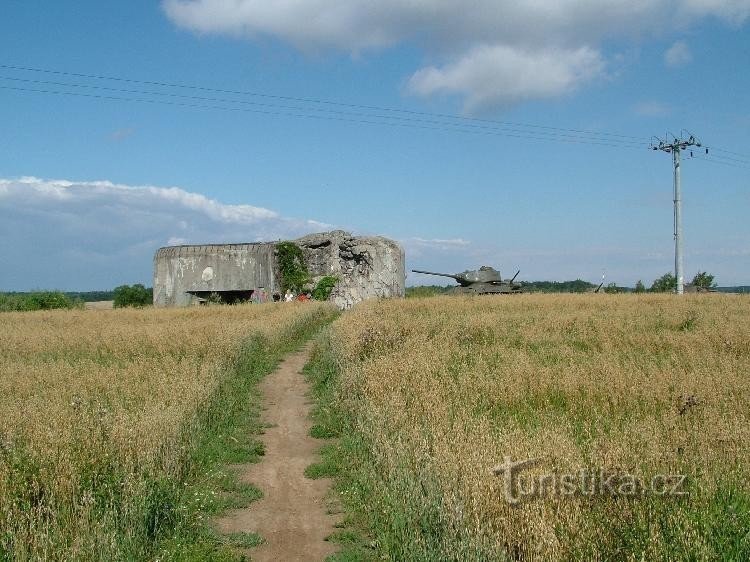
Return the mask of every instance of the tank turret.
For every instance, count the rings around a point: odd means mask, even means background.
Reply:
[[[489,266],[483,266],[476,270],[468,270],[461,273],[454,274],[440,273],[421,270],[412,270],[412,272],[438,276],[449,277],[457,281],[460,286],[455,288],[455,292],[459,293],[474,294],[504,294],[517,293],[521,292],[521,285],[514,282],[520,271],[517,271],[513,278],[509,280],[503,280],[499,271]]]

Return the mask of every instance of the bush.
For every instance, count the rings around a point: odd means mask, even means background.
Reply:
[[[70,309],[82,306],[81,301],[72,299],[60,291],[38,291],[33,293],[0,294],[0,311],[28,311],[58,309]]]
[[[655,280],[654,281],[650,289],[651,292],[672,292],[676,291],[677,285],[677,279],[673,274],[668,272],[661,277]]]
[[[408,298],[430,297],[447,294],[453,290],[453,286],[424,285],[418,286],[406,287],[405,292],[405,296]]]
[[[115,308],[130,307],[142,307],[152,304],[153,300],[153,289],[144,287],[142,284],[136,284],[131,286],[127,285],[118,286],[114,291],[114,301],[113,305]]]
[[[313,299],[321,301],[328,300],[332,291],[339,279],[335,276],[324,276],[317,283],[311,294]]]
[[[300,293],[309,281],[309,273],[306,266],[301,248],[292,242],[287,241],[277,244],[276,249],[277,261],[281,276],[282,291],[290,290],[295,293]]]
[[[218,292],[211,292],[205,300],[205,304],[215,304],[219,305],[221,304],[225,304],[221,294]]]
[[[716,283],[714,281],[715,276],[705,272],[699,272],[693,277],[692,284],[696,287],[704,289],[711,289],[716,287]]]
[[[613,283],[609,283],[604,289],[604,292],[608,294],[616,294],[621,292],[621,289],[615,284],[617,283],[611,282]]]

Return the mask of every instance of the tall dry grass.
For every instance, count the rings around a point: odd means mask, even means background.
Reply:
[[[150,545],[174,518],[175,483],[182,483],[189,468],[188,458],[205,424],[210,424],[212,397],[231,373],[235,361],[247,346],[258,342],[277,347],[315,324],[317,318],[332,314],[323,304],[280,304],[164,310],[60,311],[3,314],[0,335],[0,559],[132,559],[146,555]]]
[[[378,543],[387,555],[398,560],[749,559],[750,550],[750,299],[718,295],[673,296],[669,295],[525,295],[509,298],[442,297],[362,304],[332,325],[329,351],[339,372],[333,405],[349,416],[355,444],[348,453],[349,487],[341,492],[365,511]],[[490,471],[508,455],[514,460],[539,459],[524,475],[598,473],[637,476],[647,482],[657,474],[686,474],[685,496],[587,494],[563,495],[547,492],[512,506],[504,497],[504,480]]]

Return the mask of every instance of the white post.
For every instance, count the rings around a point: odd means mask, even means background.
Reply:
[[[674,228],[675,250],[675,262],[676,294],[683,294],[684,290],[683,259],[682,234],[681,186],[680,183],[680,147],[676,145],[673,149],[674,173]]]

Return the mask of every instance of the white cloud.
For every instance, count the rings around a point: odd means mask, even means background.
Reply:
[[[0,290],[25,290],[39,288],[78,290],[111,288],[123,283],[151,283],[153,253],[160,246],[177,244],[261,241],[293,238],[311,232],[329,230],[332,226],[309,220],[291,218],[271,210],[250,205],[229,205],[177,188],[123,185],[105,181],[82,182],[25,177],[16,179],[0,179]],[[608,278],[623,284],[636,274],[645,280],[656,278],[670,267],[671,246],[640,248],[591,247],[587,244],[529,247],[512,239],[495,242],[484,240],[478,244],[462,237],[433,238],[412,236],[406,233],[399,237],[406,252],[408,268],[451,272],[491,265],[510,275],[521,269],[521,279],[572,279],[579,277],[595,281],[606,265]],[[737,241],[719,244],[702,252],[701,266],[718,275],[724,285],[748,278],[746,268],[738,268],[747,254],[745,239],[738,235]],[[409,282],[435,283],[435,278],[419,278],[409,273]]]
[[[692,24],[700,18],[710,16],[738,26],[750,16],[750,0],[589,0],[559,0],[555,2],[542,2],[538,0],[474,0],[469,8],[462,0],[407,1],[403,0],[296,0],[163,0],[162,5],[167,16],[179,26],[201,33],[221,33],[254,38],[261,36],[277,37],[305,49],[336,48],[352,52],[387,47],[402,41],[414,40],[425,45],[439,45],[454,49],[485,43],[531,46],[558,44],[579,45],[611,37],[647,33],[658,33]]]
[[[112,131],[109,136],[110,140],[114,142],[119,142],[124,140],[130,137],[135,133],[135,129],[132,127],[125,127],[127,128],[122,128]]]
[[[633,111],[638,115],[646,117],[659,117],[668,115],[670,112],[669,106],[656,101],[644,101],[634,105]]]
[[[601,75],[604,68],[604,63],[599,53],[587,47],[583,47],[573,50],[562,49],[539,51],[523,51],[502,45],[478,47],[459,59],[440,68],[430,67],[419,70],[411,78],[408,85],[410,91],[423,96],[443,93],[450,94],[463,94],[466,100],[464,108],[467,114],[486,107],[515,104],[526,99],[554,97],[571,92],[581,85]]]
[[[463,238],[444,238],[400,237],[399,242],[405,250],[407,264],[407,282],[411,284],[418,282],[433,283],[435,278],[412,273],[410,269],[416,269],[451,272],[465,262],[472,263],[477,260],[481,262],[484,257],[475,256],[477,250],[472,242]]]
[[[399,242],[411,258],[422,258],[426,256],[436,256],[441,255],[444,257],[453,254],[462,252],[471,246],[471,242],[462,238],[441,239],[435,238],[428,239],[417,237],[406,237],[399,239]]]
[[[697,17],[712,16],[720,19],[733,26],[741,25],[747,19],[750,14],[750,2],[747,0],[685,0],[681,3],[680,7],[684,13],[683,17]]]
[[[0,269],[0,290],[40,288],[87,289],[106,288],[127,282],[149,282],[153,252],[160,246],[191,243],[265,241],[292,238],[312,232],[330,229],[330,225],[310,220],[294,219],[264,208],[247,205],[228,205],[176,187],[132,186],[103,181],[79,182],[22,177],[18,179],[0,179],[0,250],[5,266]]]
[[[692,61],[692,55],[689,46],[683,41],[676,41],[664,54],[665,65],[673,67],[684,66]]]
[[[470,242],[461,238],[445,239],[427,239],[417,237],[409,239],[422,246],[438,247],[440,248],[449,247],[459,247],[468,246]]]
[[[476,0],[468,5],[460,0],[239,0],[163,0],[162,5],[167,16],[177,25],[201,34],[211,33],[224,34],[256,40],[269,37],[287,42],[304,51],[335,49],[356,54],[407,43],[421,47],[435,62],[414,72],[410,83],[412,91],[425,94],[455,93],[466,97],[466,106],[477,108],[565,94],[585,84],[600,73],[605,62],[600,48],[604,41],[656,36],[683,30],[704,18],[711,17],[733,26],[742,25],[750,15],[750,0],[559,0],[553,3],[534,0]],[[523,78],[517,82],[510,79],[516,71]]]

